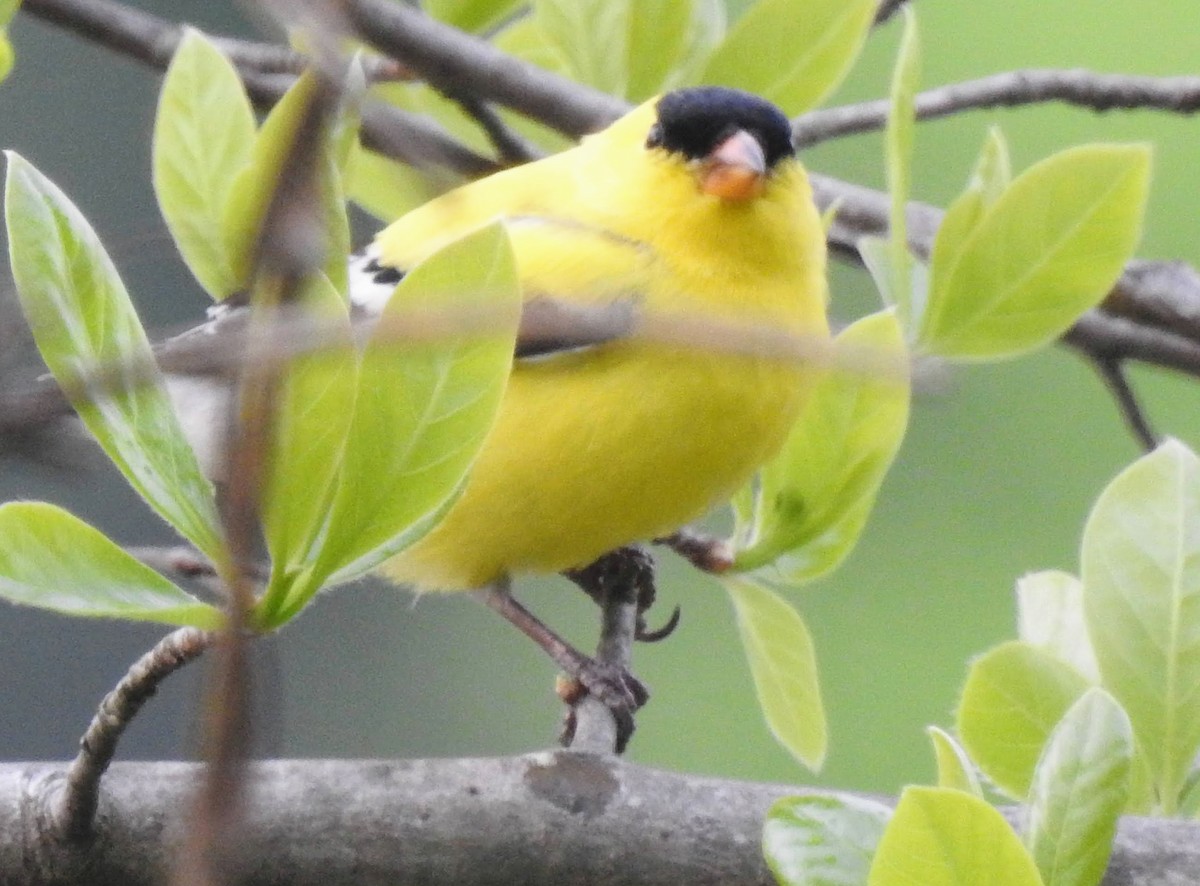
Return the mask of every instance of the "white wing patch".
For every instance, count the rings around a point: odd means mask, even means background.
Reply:
[[[372,314],[378,314],[390,298],[403,275],[402,271],[380,265],[378,248],[373,242],[361,253],[352,255],[349,260],[349,292],[351,304]]]

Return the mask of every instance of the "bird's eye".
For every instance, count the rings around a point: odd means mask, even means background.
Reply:
[[[649,131],[645,145],[647,149],[660,147],[663,143],[663,131],[660,124],[655,123]]]

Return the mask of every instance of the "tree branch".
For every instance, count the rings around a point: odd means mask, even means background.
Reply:
[[[1096,111],[1152,109],[1190,115],[1200,109],[1200,76],[1160,77],[1104,74],[1080,69],[1029,69],[1003,73],[928,90],[915,96],[915,112],[918,120],[934,119],[966,111],[1058,101]],[[857,104],[812,111],[796,119],[793,125],[793,139],[798,148],[804,148],[833,138],[879,130],[886,124],[890,103],[881,99]]]
[[[204,652],[213,642],[214,634],[194,628],[181,628],[169,634],[131,666],[126,675],[101,702],[97,712],[80,741],[80,751],[66,772],[61,794],[54,806],[53,816],[60,834],[70,841],[80,841],[91,835],[93,820],[98,803],[101,778],[111,763],[119,740],[125,729],[147,700],[154,695],[163,680]]]
[[[269,761],[251,767],[247,820],[236,845],[248,886],[378,886],[397,884],[476,886],[514,883],[561,886],[603,882],[609,885],[774,886],[760,853],[761,830],[766,809],[778,798],[803,792],[795,786],[743,782],[659,771],[608,757],[565,752],[545,752],[510,758],[391,761]],[[187,802],[202,769],[184,763],[117,763],[106,778],[95,837],[87,847],[55,841],[44,814],[63,769],[57,764],[0,764],[0,866],[7,886],[55,883],[61,886],[159,886],[185,829]],[[1128,817],[1121,820],[1106,886],[1136,886],[1191,882],[1200,866],[1200,824]]]

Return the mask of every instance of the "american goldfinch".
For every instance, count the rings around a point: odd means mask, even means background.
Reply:
[[[440,247],[496,217],[506,220],[526,301],[542,297],[591,306],[631,299],[640,313],[690,317],[718,323],[755,324],[809,338],[827,336],[824,236],[805,172],[794,155],[788,119],[770,103],[746,93],[724,88],[694,88],[651,100],[571,150],[464,186],[405,215],[383,231],[353,267],[353,297],[366,305],[388,296],[405,271]],[[455,504],[426,536],[381,567],[386,578],[427,590],[475,590],[515,574],[556,572],[583,566],[613,548],[670,533],[732,495],[780,446],[800,411],[811,370],[790,362],[629,339],[517,357],[495,422]]]

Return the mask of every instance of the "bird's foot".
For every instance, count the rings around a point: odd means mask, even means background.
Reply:
[[[614,750],[619,754],[624,751],[636,727],[634,714],[649,700],[650,694],[646,686],[627,669],[588,658],[578,675],[560,677],[556,685],[557,694],[567,706],[559,741],[566,747],[574,743],[580,718],[580,707],[585,699],[592,698],[604,705],[612,718],[615,729]]]
[[[663,627],[651,630],[647,626],[644,615],[656,601],[655,562],[651,553],[641,546],[626,546],[604,554],[587,566],[565,571],[564,575],[582,589],[603,609],[615,597],[624,600],[637,600],[637,619],[634,638],[642,642],[657,642],[671,635],[678,625],[681,611],[677,605]]]

